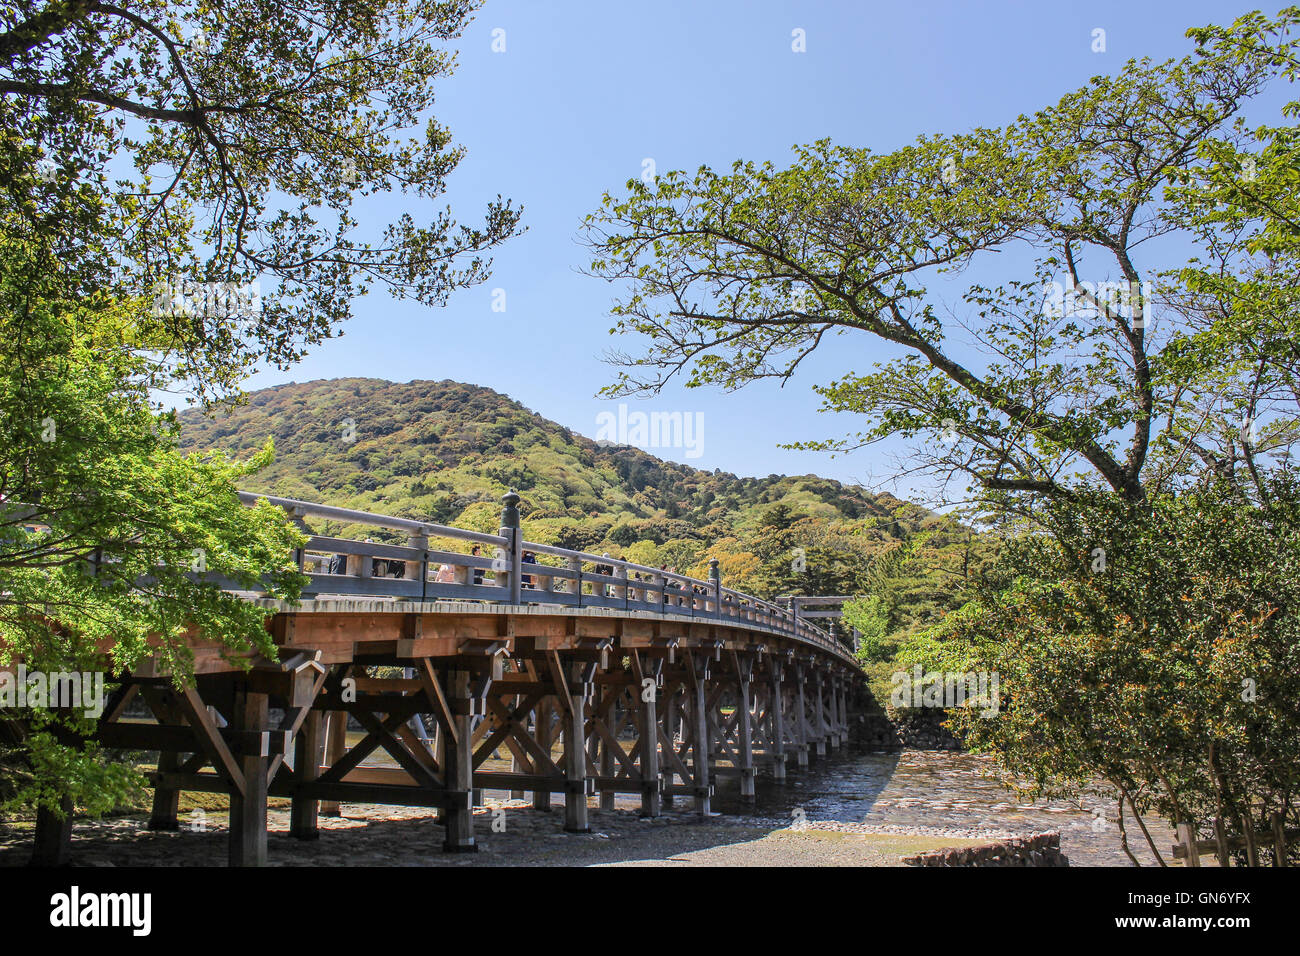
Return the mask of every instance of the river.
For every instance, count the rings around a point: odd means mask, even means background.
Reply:
[[[907,750],[893,753],[867,753],[828,757],[806,772],[792,772],[786,783],[778,785],[762,772],[757,779],[757,807],[748,809],[739,801],[738,784],[725,779],[718,782],[715,805],[720,811],[762,818],[777,826],[787,826],[801,817],[814,824],[827,822],[865,829],[943,830],[972,835],[1026,834],[1059,829],[1062,849],[1073,865],[1132,866],[1122,849],[1114,800],[1090,794],[1078,802],[1056,800],[1025,804],[989,775],[990,758],[955,752]],[[1130,845],[1144,866],[1155,863],[1133,819],[1126,816]],[[1175,836],[1158,821],[1146,820],[1158,848],[1167,856]]]

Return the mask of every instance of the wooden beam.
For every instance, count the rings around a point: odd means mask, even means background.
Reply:
[[[294,779],[299,784],[309,784],[318,778],[323,755],[322,712],[312,710],[307,713],[297,736],[294,766]],[[294,796],[291,808],[290,835],[298,840],[314,840],[319,838],[318,821],[321,802],[304,796]]]
[[[468,670],[451,670],[446,673],[447,704],[450,715],[446,745],[443,751],[444,785],[449,797],[444,809],[444,849],[448,852],[477,852],[474,833],[472,799],[473,779],[473,757],[470,725],[470,689],[471,675]]]
[[[229,862],[231,867],[264,866],[267,861],[267,803],[268,789],[267,772],[269,753],[245,753],[238,759],[244,785],[239,792],[232,794],[230,807]],[[240,687],[235,694],[234,717],[237,731],[265,732],[268,722],[268,695]]]
[[[180,692],[178,704],[185,714],[201,748],[211,761],[215,770],[227,779],[231,787],[232,796],[243,794],[246,787],[244,769],[229,748],[207,710],[207,706],[194,688],[186,688]]]
[[[639,704],[637,752],[640,766],[641,788],[641,817],[658,817],[661,811],[658,723],[657,710],[658,682],[647,675],[638,650],[633,649],[630,653],[633,676],[635,680],[634,697]]]
[[[557,690],[557,696],[563,709],[564,732],[564,758],[566,782],[565,805],[565,831],[572,833],[590,833],[587,801],[588,791],[586,742],[585,696],[579,692],[570,694],[563,682]],[[558,654],[550,653],[547,661],[553,661],[552,670],[559,666]],[[571,664],[574,669],[581,668],[581,664]],[[561,667],[560,676],[565,676]]]

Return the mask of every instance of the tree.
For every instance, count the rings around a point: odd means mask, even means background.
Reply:
[[[844,618],[850,626],[859,632],[858,658],[864,662],[874,661],[888,655],[885,642],[889,629],[889,611],[883,599],[877,594],[863,599],[847,602],[843,606]]]
[[[222,588],[231,586],[296,600],[302,581],[291,552],[305,542],[281,510],[266,503],[244,508],[234,483],[271,460],[271,445],[244,463],[179,453],[174,417],[157,415],[147,394],[154,370],[133,345],[139,333],[141,304],[68,294],[50,250],[11,236],[0,235],[0,402],[0,669],[22,664],[29,673],[122,672],[151,655],[181,683],[190,676],[192,656],[188,640],[195,632],[218,642],[233,661],[274,653],[263,610]],[[104,762],[95,748],[77,746],[74,735],[94,730],[93,707],[72,711],[30,699],[19,760],[0,759],[0,801],[8,808],[34,805],[59,812],[65,798],[95,812],[110,809],[139,781],[128,769]]]
[[[1300,143],[1293,124],[1247,125],[1242,111],[1271,81],[1296,77],[1296,6],[1272,18],[1250,13],[1229,26],[1193,29],[1194,55],[1161,64],[1140,60],[1002,128],[931,137],[886,155],[823,141],[799,148],[789,168],[738,161],[729,172],[670,173],[651,185],[634,181],[587,221],[595,275],[628,284],[615,333],[641,337],[643,351],[610,356],[621,369],[609,395],[656,391],[672,378],[733,389],[763,378],[787,379],[832,335],[871,335],[894,351],[871,372],[851,370],[819,391],[828,410],[860,413],[868,423],[856,436],[798,446],[846,451],[896,435],[917,441],[909,466],[972,490],[1007,549],[974,599],[903,642],[898,662],[1001,673],[1005,710],[993,721],[959,708],[951,722],[969,744],[995,753],[1010,782],[1027,779],[1030,793],[1073,792],[1096,777],[1109,781],[1145,835],[1144,813],[1251,835],[1273,811],[1293,820],[1297,739],[1294,709],[1281,679],[1295,670],[1295,481],[1286,464],[1300,431],[1297,171]]]
[[[14,234],[49,237],[58,252],[82,263],[84,289],[113,289],[119,298],[152,297],[153,309],[139,320],[141,340],[165,351],[172,375],[202,397],[225,396],[236,390],[242,374],[259,360],[285,367],[338,328],[351,313],[351,301],[378,280],[399,296],[438,306],[455,289],[482,281],[491,267],[484,253],[518,231],[519,212],[497,197],[478,228],[455,223],[449,210],[421,209],[421,202],[437,199],[464,152],[429,114],[435,84],[454,68],[454,57],[442,45],[460,35],[478,4],[475,0],[190,0],[138,0],[128,5],[92,0],[12,0],[0,12],[0,201]],[[362,222],[353,211],[357,199],[390,192],[410,195],[412,211],[387,224]],[[105,253],[92,260],[80,255],[89,236]],[[408,142],[402,133],[423,122],[422,135]]]
[[[1280,73],[1295,47],[1285,31],[1300,20],[1294,7],[1271,21],[1252,15],[1223,30],[1201,33],[1198,54],[1162,64],[1131,60],[1119,77],[1098,77],[1057,104],[998,129],[924,137],[888,155],[822,141],[798,149],[789,168],[737,160],[730,172],[668,173],[652,184],[633,180],[623,198],[608,196],[586,223],[595,274],[630,288],[616,307],[616,334],[645,343],[640,353],[613,352],[619,378],[605,390],[610,396],[655,391],[680,374],[690,386],[713,385],[734,389],[763,378],[790,379],[806,357],[836,335],[868,335],[895,347],[900,356],[818,388],[829,410],[861,413],[869,425],[849,439],[803,442],[800,447],[845,450],[897,435],[915,440],[914,467],[974,483],[986,504],[1025,506],[1024,496],[1068,497],[1085,485],[1101,485],[1131,500],[1179,482],[1192,444],[1236,434],[1238,408],[1206,416],[1207,391],[1222,391],[1224,375],[1248,393],[1250,370],[1235,363],[1215,367],[1214,381],[1186,359],[1186,339],[1204,325],[1204,303],[1189,299],[1177,276],[1183,264],[1160,257],[1172,237],[1204,240],[1203,222],[1186,201],[1185,182],[1210,172],[1213,152],[1241,145],[1251,136],[1239,119],[1243,107]],[[985,269],[1001,274],[996,284],[959,280],[963,273]],[[952,284],[959,303],[949,321],[942,288]],[[1232,269],[1244,268],[1239,245],[1225,252]]]
[[[1300,722],[1291,685],[1300,657],[1300,491],[1294,471],[1265,477],[1269,506],[1245,499],[1225,479],[1181,495],[1161,494],[1137,504],[1106,493],[1048,509],[1050,532],[1008,543],[1001,572],[1011,585],[990,590],[903,652],[903,663],[998,674],[1003,711],[994,720],[962,707],[950,713],[952,726],[969,747],[994,754],[1006,778],[1029,796],[1074,794],[1099,777],[1115,787],[1120,826],[1135,823],[1156,862],[1167,864],[1145,822],[1153,813],[1170,823],[1199,822],[1202,838],[1213,838],[1217,824],[1230,834],[1269,832],[1274,814],[1294,827],[1300,798]],[[1300,856],[1292,843],[1291,864]]]
[[[0,311],[4,446],[0,451],[0,663],[63,671],[75,666],[117,672],[155,653],[181,684],[188,679],[187,636],[217,637],[235,659],[272,652],[262,611],[219,588],[221,582],[296,598],[299,578],[289,553],[302,539],[277,509],[241,507],[234,483],[270,460],[270,445],[244,463],[178,453],[175,420],[150,402],[159,389],[187,391],[204,402],[235,397],[243,375],[259,361],[285,367],[340,326],[374,281],[431,306],[488,276],[487,251],[518,230],[519,212],[497,197],[478,228],[457,224],[448,210],[429,209],[464,153],[429,113],[435,83],[451,71],[455,58],[443,46],[460,34],[478,4],[472,0],[250,0],[110,3],[99,0],[13,0],[0,9]],[[95,811],[111,806],[130,781],[58,730],[87,730],[88,724],[38,706],[29,713],[19,772],[4,797],[58,811],[69,798]],[[353,209],[357,199],[395,190],[411,197],[412,211],[389,223],[362,222]],[[422,123],[422,134],[408,141],[403,132]]]

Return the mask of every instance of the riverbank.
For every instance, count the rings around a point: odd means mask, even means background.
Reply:
[[[897,866],[901,855],[978,842],[952,835],[846,832],[810,826],[774,829],[765,820],[721,815],[702,821],[689,809],[669,811],[657,819],[641,819],[633,809],[591,810],[591,834],[564,834],[562,806],[539,812],[523,801],[490,801],[476,812],[477,854],[446,854],[441,850],[442,831],[431,810],[345,804],[342,817],[320,819],[320,839],[306,843],[288,837],[289,814],[286,808],[269,811],[269,864],[276,866],[419,866],[423,867],[649,865],[666,866]],[[226,813],[205,812],[201,831],[187,820],[178,832],[150,832],[143,816],[79,822],[74,827],[72,854],[77,866],[222,866],[226,859]],[[26,826],[0,837],[0,865],[22,865],[29,850]]]
[[[640,819],[632,799],[620,800],[616,810],[591,809],[591,834],[564,834],[561,797],[547,813],[489,790],[485,806],[476,811],[478,854],[443,854],[441,829],[428,809],[344,804],[342,818],[322,817],[320,840],[305,843],[288,837],[288,800],[272,800],[269,816],[269,863],[284,866],[696,865],[701,866],[897,866],[903,856],[1053,830],[1061,832],[1061,850],[1073,866],[1127,866],[1110,802],[1020,804],[987,775],[985,758],[938,750],[840,756],[793,776],[784,786],[760,776],[756,807],[740,805],[733,783],[719,782],[715,806],[723,813],[702,821],[683,799],[657,819]],[[222,866],[226,859],[225,797],[186,793],[182,795],[180,832],[148,832],[146,815],[75,821],[72,850],[75,863],[88,866]],[[30,852],[30,823],[0,828],[0,865],[24,865]],[[1172,843],[1172,835],[1155,828],[1157,843]]]

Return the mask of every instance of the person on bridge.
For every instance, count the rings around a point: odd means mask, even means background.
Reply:
[[[475,568],[473,572],[473,585],[483,585],[484,571],[482,568]],[[477,557],[481,557],[481,546],[478,544],[473,544],[471,551],[471,555]]]
[[[600,575],[609,576],[614,576],[614,567],[610,564],[598,564],[595,568],[595,572]],[[613,585],[605,584],[603,590],[606,597],[613,597]],[[604,552],[601,557],[608,559],[610,556],[608,552]]]

